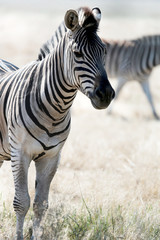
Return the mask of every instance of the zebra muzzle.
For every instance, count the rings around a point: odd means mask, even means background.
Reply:
[[[94,94],[90,97],[93,107],[97,109],[103,109],[107,108],[115,96],[115,92],[113,88],[111,86],[107,86],[109,87],[103,88],[97,87],[94,92]]]

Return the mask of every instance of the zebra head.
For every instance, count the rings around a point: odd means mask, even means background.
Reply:
[[[66,26],[68,29],[66,36],[68,39],[68,45],[66,49],[64,62],[64,70],[65,74],[72,84],[87,96],[89,97],[94,108],[98,109],[102,109],[106,108],[114,97],[115,93],[108,79],[107,74],[104,67],[105,63],[106,55],[106,47],[98,36],[97,31],[101,17],[101,12],[97,7],[91,10],[87,8],[80,8],[78,12],[74,10],[70,10],[66,13],[64,21]]]

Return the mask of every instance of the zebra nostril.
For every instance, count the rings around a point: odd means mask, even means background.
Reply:
[[[101,99],[102,99],[104,95],[103,95],[102,91],[99,90],[101,89],[96,89],[95,93],[96,93],[97,96]]]
[[[112,100],[115,96],[115,91],[114,90],[109,88],[105,89],[105,92],[103,89],[97,88],[95,91],[96,96],[100,99],[103,100],[108,99]]]

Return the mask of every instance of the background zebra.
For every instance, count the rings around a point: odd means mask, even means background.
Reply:
[[[107,49],[106,65],[106,69],[110,78],[118,78],[118,84],[116,90],[116,95],[115,99],[117,99],[122,88],[128,81],[134,80],[138,82],[141,86],[147,98],[152,109],[153,114],[156,119],[160,119],[156,111],[153,101],[149,84],[149,78],[152,71],[154,67],[160,64],[160,35],[154,35],[152,36],[147,36],[133,40],[129,41],[110,41],[102,40],[105,42]]]
[[[114,96],[114,91],[109,82],[107,76],[104,66],[104,62],[106,57],[106,47],[96,33],[99,23],[101,14],[99,9],[91,11],[89,8],[84,8],[78,13],[73,10],[67,11],[65,18],[65,23],[68,30],[58,43],[53,51],[49,54],[41,61],[35,61],[19,69],[10,72],[14,67],[10,66],[8,74],[3,74],[0,80],[0,107],[1,111],[0,120],[0,155],[1,163],[5,160],[11,160],[11,163],[15,187],[15,195],[13,203],[17,219],[17,228],[16,232],[18,240],[23,239],[23,227],[24,219],[30,205],[30,199],[28,191],[28,182],[27,180],[28,170],[31,160],[35,160],[36,172],[36,190],[33,209],[34,209],[33,235],[34,239],[41,239],[40,223],[43,215],[48,206],[48,196],[50,184],[58,165],[61,150],[68,136],[70,129],[70,108],[76,95],[78,89],[84,93],[91,101],[92,105],[97,109],[104,109],[109,105]],[[6,63],[6,66],[11,64]]]

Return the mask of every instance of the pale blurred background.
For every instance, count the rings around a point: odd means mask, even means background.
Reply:
[[[160,122],[153,119],[152,113],[144,95],[140,87],[135,81],[125,86],[118,101],[115,105],[113,116],[108,116],[106,110],[100,111],[94,110],[89,101],[83,94],[78,94],[72,110],[72,127],[70,135],[62,152],[62,157],[60,165],[51,187],[50,201],[51,205],[60,202],[65,205],[70,205],[74,204],[78,206],[82,203],[82,194],[88,204],[102,204],[107,207],[108,202],[112,204],[114,202],[125,205],[129,204],[142,207],[151,202],[154,204],[160,203]],[[50,38],[54,31],[63,20],[65,12],[70,8],[75,9],[81,6],[99,7],[102,12],[99,35],[107,39],[130,39],[139,37],[150,34],[160,34],[160,0],[154,0],[147,1],[139,0],[130,1],[118,0],[80,0],[82,1],[72,0],[63,1],[47,0],[13,0],[0,0],[0,58],[7,60],[20,67],[29,62],[37,59],[38,53],[40,48],[45,41]],[[2,197],[2,202],[6,199],[12,203],[14,192],[10,163],[5,163],[0,170],[0,193]],[[153,96],[156,108],[160,116],[160,69],[158,66],[153,72],[150,81]],[[34,164],[30,167],[29,183],[31,196],[33,202],[34,188]],[[111,80],[111,84],[115,85],[116,81]]]
[[[124,0],[83,0],[79,1],[75,0],[70,0],[66,1],[62,0],[57,1],[53,0],[0,0],[0,57],[8,60],[20,66],[36,59],[40,47],[52,34],[58,25],[60,24],[64,17],[65,11],[71,8],[76,9],[81,6],[88,6],[91,8],[98,6],[102,12],[102,19],[100,27],[100,35],[107,38],[122,39],[138,37],[144,34],[153,34],[159,32],[160,10],[160,0],[145,0],[147,1],[139,0],[132,1]]]

